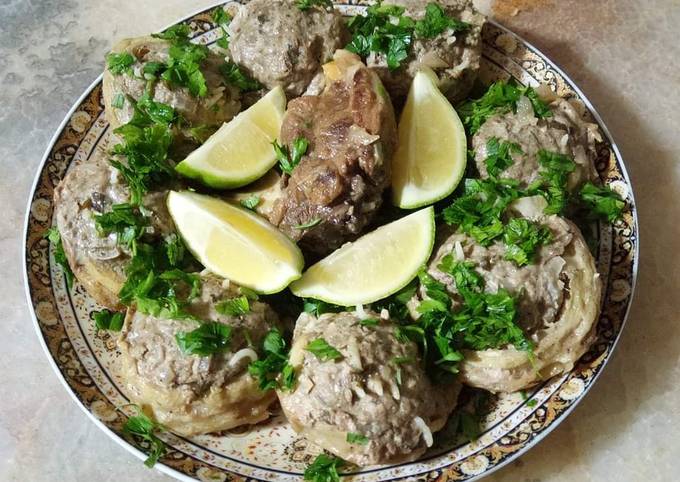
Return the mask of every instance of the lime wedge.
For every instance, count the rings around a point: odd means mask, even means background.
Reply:
[[[431,204],[449,195],[456,187],[464,174],[467,160],[467,145],[464,127],[455,110],[437,87],[437,76],[429,69],[425,67],[417,72],[410,89],[398,126],[398,147],[392,162],[392,192],[393,202],[396,206],[409,209]]]
[[[176,171],[185,176],[199,181],[208,186],[216,188],[236,188],[250,183],[264,175],[276,162],[275,152],[271,144],[279,134],[286,105],[285,93],[281,87],[276,87],[248,109],[242,112],[229,122],[225,124],[202,145],[176,166]]]
[[[216,198],[187,191],[178,192],[170,191],[167,201],[168,209],[179,232],[190,250],[206,268],[216,274],[261,293],[274,293],[282,290],[293,280],[299,278],[304,264],[304,259],[298,247],[275,227],[256,214]]]
[[[351,306],[370,303],[389,296],[409,283],[429,258],[433,247],[435,230],[434,211],[433,207],[428,207],[391,223],[383,226],[351,243],[346,244],[308,269],[300,279],[291,284],[290,289],[296,296],[313,298],[343,306]]]

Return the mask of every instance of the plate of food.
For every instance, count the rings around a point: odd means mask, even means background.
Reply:
[[[469,0],[398,0],[380,3],[301,0],[226,2],[188,17],[160,33],[117,42],[106,57],[103,72],[72,108],[47,149],[28,203],[25,240],[26,290],[38,334],[58,377],[92,421],[145,463],[183,480],[426,480],[470,480],[486,475],[529,449],[565,418],[593,385],[612,353],[625,322],[635,285],[638,256],[638,230],[633,192],[621,156],[597,112],[573,82],[536,48],[476,11]]]

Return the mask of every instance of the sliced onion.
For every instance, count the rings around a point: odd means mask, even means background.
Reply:
[[[465,260],[465,254],[462,245],[460,241],[456,241],[454,246],[456,257],[456,261],[460,262]]]
[[[230,359],[228,363],[228,366],[233,368],[239,364],[242,359],[247,358],[253,361],[258,360],[258,356],[256,352],[251,348],[245,348],[236,352]]]
[[[363,320],[364,319],[367,317],[366,313],[363,307],[364,306],[360,304],[355,306],[355,313],[357,317]]]
[[[431,447],[433,444],[433,436],[431,431],[425,422],[421,417],[417,416],[414,418],[414,422],[417,428],[420,430],[427,447]]]

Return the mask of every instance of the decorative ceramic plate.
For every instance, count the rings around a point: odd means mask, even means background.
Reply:
[[[517,393],[494,399],[493,408],[483,421],[483,433],[476,441],[469,443],[458,437],[450,427],[439,434],[435,445],[418,461],[401,465],[372,467],[357,470],[355,480],[360,481],[444,479],[449,480],[470,480],[487,474],[525,452],[559,424],[583,397],[595,381],[611,355],[625,322],[634,289],[638,257],[638,228],[632,189],[622,159],[606,128],[592,106],[570,79],[539,51],[499,25],[488,23],[483,32],[483,59],[481,77],[484,82],[512,78],[523,84],[547,83],[560,96],[579,99],[585,105],[587,113],[604,134],[596,166],[602,180],[626,198],[628,207],[623,218],[612,225],[599,225],[598,269],[605,283],[605,293],[596,342],[571,373],[550,380],[536,387],[525,399]],[[122,425],[130,413],[116,409],[128,403],[115,367],[119,356],[114,337],[106,331],[95,332],[91,313],[100,309],[77,282],[68,291],[62,272],[54,263],[52,248],[42,236],[53,223],[53,190],[75,162],[86,162],[95,148],[106,144],[110,129],[103,113],[101,76],[71,109],[48,148],[35,181],[28,207],[25,238],[26,286],[38,334],[57,374],[88,416],[112,437],[140,458],[146,457],[139,449],[122,435]],[[300,479],[305,466],[318,454],[318,450],[296,435],[280,414],[267,423],[218,435],[183,437],[165,433],[160,436],[168,446],[168,453],[156,467],[182,480],[267,480],[280,481]],[[209,9],[185,19],[197,41],[211,45],[218,37]],[[364,7],[339,3],[338,8],[345,14],[357,14]]]

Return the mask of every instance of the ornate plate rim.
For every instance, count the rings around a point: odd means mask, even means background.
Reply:
[[[610,360],[624,330],[634,301],[639,268],[640,244],[639,224],[633,185],[629,176],[624,159],[607,126],[595,106],[568,74],[557,64],[525,38],[492,19],[486,21],[515,38],[554,69],[578,95],[601,129],[619,163],[621,173],[629,188],[628,196],[630,200],[631,213],[636,237],[631,275],[630,297],[617,334],[612,342],[609,354],[582,393],[548,426],[523,447],[482,473],[471,477],[470,481],[478,480],[495,472],[525,454],[540,442],[567,418],[585,397],[597,381]],[[113,431],[94,415],[77,396],[65,378],[48,347],[33,305],[28,276],[29,263],[27,247],[32,202],[40,180],[41,175],[53,148],[63,131],[77,109],[103,79],[100,73],[70,107],[48,144],[36,171],[27,200],[21,244],[24,264],[23,274],[24,290],[32,321],[41,346],[55,374],[72,399],[93,423],[119,445],[139,459],[144,460],[147,455]],[[187,481],[197,480],[159,461],[155,466],[155,469],[178,480]],[[171,26],[185,21],[225,3],[225,0],[220,0],[208,6],[200,8],[164,27],[161,31]],[[344,5],[357,6],[350,0]],[[256,480],[250,475],[249,479]]]

